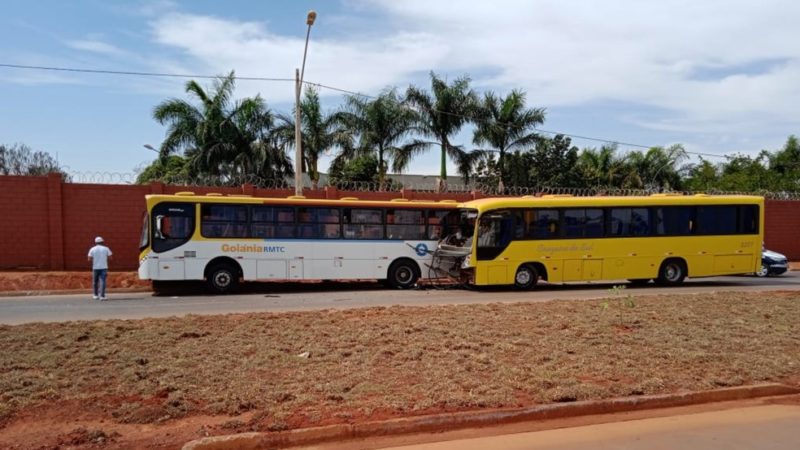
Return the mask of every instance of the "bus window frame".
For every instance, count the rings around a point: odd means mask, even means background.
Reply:
[[[531,223],[526,221],[524,224],[526,231],[522,238],[515,238],[511,241],[529,241],[595,239],[623,239],[699,236],[714,236],[755,235],[759,233],[760,225],[760,206],[755,203],[735,203],[692,205],[630,205],[620,204],[616,205],[567,207],[559,206],[543,206],[500,208],[488,210],[481,213],[481,217],[487,214],[503,211],[519,211],[521,217],[526,220],[526,215],[531,211],[534,221],[538,220],[539,211],[556,211],[558,215],[557,225],[558,229],[556,234],[544,237],[535,237],[529,233]],[[714,233],[698,233],[698,210],[699,206],[710,207],[736,207],[736,232],[724,234]],[[586,236],[586,224],[584,223],[581,236],[567,236],[565,226],[565,211],[578,210],[597,209],[602,210],[602,234],[598,236]],[[615,209],[629,209],[632,222],[633,210],[644,210],[647,215],[647,232],[642,234],[633,234],[630,230],[625,234],[609,234],[611,227],[611,211]],[[659,234],[657,229],[658,209],[665,209],[690,208],[689,219],[689,233],[669,233]],[[749,227],[743,222],[749,218],[755,222]],[[748,214],[744,212],[744,208],[753,208]]]
[[[386,209],[379,207],[349,206],[339,207],[340,213],[341,230],[340,238],[344,240],[386,240]],[[353,210],[376,211],[380,214],[380,220],[377,222],[353,222]],[[380,236],[376,237],[369,236],[369,230],[374,230],[376,226],[380,228]],[[347,235],[351,229],[347,227],[359,227],[352,230],[357,230],[360,228],[363,234],[359,236],[358,231],[353,231],[353,237]]]
[[[200,234],[203,238],[210,239],[246,239],[252,237],[252,230],[250,218],[252,208],[248,204],[240,203],[200,203],[200,221],[199,226]],[[205,217],[206,209],[210,209],[214,207],[223,207],[244,208],[244,220],[210,220]],[[222,235],[207,235],[205,232],[205,225],[224,226],[226,230],[235,230],[239,227],[244,227],[244,231],[243,235],[225,235],[228,233],[222,233]]]
[[[163,253],[179,247],[194,239],[198,228],[196,217],[198,203],[194,202],[162,202],[155,205],[151,208],[151,221],[152,237],[150,246],[154,253]],[[164,218],[173,217],[169,215],[170,208],[176,209],[180,208],[184,208],[188,211],[182,211],[184,214],[175,215],[175,217],[182,217],[188,220],[190,224],[189,231],[186,237],[178,238],[165,237],[161,229]],[[161,214],[162,210],[166,214]]]
[[[428,217],[427,212],[433,210],[433,208],[384,208],[385,240],[393,241],[414,240],[428,240]],[[391,217],[396,218],[399,211],[419,213],[420,222],[416,223],[397,223],[395,218],[391,223],[389,223],[388,218]],[[406,227],[410,228],[414,227],[421,230],[421,236],[412,238],[400,237],[393,237],[396,233],[390,233],[390,227],[403,227],[398,229],[403,229]]]

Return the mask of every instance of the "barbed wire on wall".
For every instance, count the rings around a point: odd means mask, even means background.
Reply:
[[[136,174],[132,173],[107,172],[101,171],[78,171],[66,170],[66,181],[72,183],[97,184],[135,184]]]
[[[657,187],[646,189],[603,187],[591,187],[587,188],[548,186],[509,186],[499,189],[497,184],[478,183],[440,184],[429,182],[422,183],[389,181],[385,183],[353,181],[331,181],[318,184],[318,189],[333,187],[340,191],[359,192],[397,192],[399,196],[402,189],[418,192],[449,194],[462,194],[475,192],[485,196],[523,196],[568,195],[581,197],[592,196],[646,196],[658,193],[692,195],[700,194],[713,195],[758,195],[769,199],[790,200],[800,200],[800,192],[759,190],[755,191],[730,191],[711,189],[703,191],[675,190],[666,190]],[[254,175],[198,176],[176,175],[165,175],[147,182],[156,181],[167,185],[193,187],[240,187],[246,184],[265,189],[291,190],[295,186],[292,179],[269,179]],[[66,171],[65,181],[69,183],[124,185],[136,185],[137,174],[129,173],[94,171],[71,171]],[[311,189],[310,185],[306,184],[305,189]]]
[[[389,192],[396,191],[398,192],[407,186],[404,184],[393,182],[388,182],[381,184],[377,182],[351,181],[329,181],[326,183],[321,183],[318,187],[322,188],[329,186],[341,191],[370,192]]]
[[[221,176],[207,175],[199,176],[177,175],[161,176],[154,180],[169,185],[191,186],[212,187],[240,187],[246,184],[259,188],[270,189],[288,189],[292,187],[285,179],[269,179],[254,175],[229,175]]]

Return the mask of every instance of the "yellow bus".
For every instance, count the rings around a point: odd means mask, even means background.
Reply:
[[[214,293],[232,292],[240,280],[317,280],[378,279],[395,288],[411,288],[421,279],[435,275],[430,268],[433,251],[442,237],[453,233],[453,227],[459,226],[458,217],[451,214],[457,207],[456,201],[410,201],[403,199],[388,201],[368,201],[351,198],[336,200],[307,199],[302,197],[274,198],[259,198],[239,195],[223,196],[219,194],[195,195],[191,191],[170,195],[147,195],[140,244],[139,278],[153,281],[154,288],[158,291],[162,281],[205,280]]]
[[[459,241],[446,241],[442,251],[457,254],[458,244],[465,249],[458,272],[462,278],[478,286],[497,285],[513,285],[521,289],[531,289],[540,279],[555,283],[627,279],[634,283],[645,283],[652,280],[665,285],[681,284],[684,278],[753,273],[760,269],[764,216],[764,198],[756,196],[727,196],[656,194],[649,196],[627,197],[586,197],[554,196],[482,199],[459,204],[460,215],[468,220],[468,234]]]

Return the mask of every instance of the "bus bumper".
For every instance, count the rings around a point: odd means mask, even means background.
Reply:
[[[139,279],[144,280],[153,280],[157,272],[157,265],[155,265],[157,261],[146,258],[139,262],[138,275]]]

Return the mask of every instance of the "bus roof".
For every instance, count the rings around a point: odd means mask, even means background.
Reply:
[[[211,193],[203,195],[198,195],[189,192],[173,194],[155,194],[145,195],[148,207],[161,202],[219,203],[236,204],[257,204],[307,206],[335,206],[397,208],[430,208],[449,209],[456,208],[459,203],[452,200],[433,201],[404,199],[400,198],[389,200],[362,200],[355,197],[345,197],[341,199],[314,199],[291,196],[283,198],[258,197],[236,194],[224,195],[216,193]]]
[[[555,207],[596,207],[619,206],[657,206],[680,205],[708,205],[736,203],[741,204],[763,204],[763,197],[759,196],[737,195],[707,195],[703,194],[689,195],[654,194],[649,196],[584,196],[580,197],[556,195],[513,197],[500,198],[500,197],[487,198],[460,203],[460,207],[477,209],[483,211],[491,209],[508,208]]]

